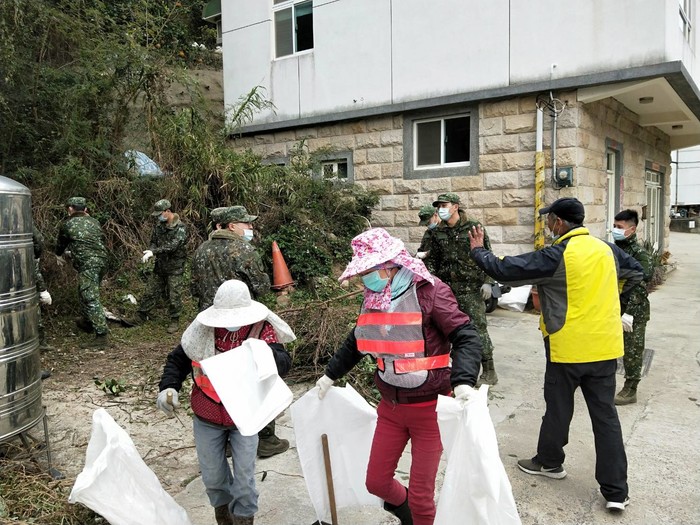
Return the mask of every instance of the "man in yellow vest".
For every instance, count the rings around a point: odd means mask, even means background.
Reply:
[[[627,462],[619,419],[614,402],[617,358],[623,356],[623,330],[621,318],[631,291],[642,280],[643,272],[638,262],[616,246],[591,236],[583,224],[585,213],[582,203],[574,198],[561,198],[539,212],[547,217],[547,225],[552,234],[553,244],[541,250],[510,257],[499,258],[485,248],[483,230],[477,226],[469,232],[472,259],[488,274],[500,282],[508,282],[515,285],[529,283],[537,285],[541,304],[540,328],[544,337],[546,360],[544,391],[546,410],[542,421],[536,455],[531,459],[518,460],[518,468],[529,474],[561,479],[567,475],[563,465],[570,424],[574,409],[574,392],[580,386],[587,404],[595,438],[596,454],[596,478],[609,511],[623,511],[629,503],[627,477]]]

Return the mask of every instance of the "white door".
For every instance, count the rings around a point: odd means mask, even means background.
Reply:
[[[618,158],[618,152],[612,149],[608,149],[606,156],[607,160],[606,172],[607,178],[607,189],[608,191],[606,221],[605,229],[606,233],[606,238],[609,242],[613,242],[612,235],[612,229],[615,215],[618,213],[620,193],[619,191]]]
[[[655,250],[661,245],[664,219],[662,209],[662,175],[658,172],[646,170],[645,191],[646,221],[644,239],[652,244]]]

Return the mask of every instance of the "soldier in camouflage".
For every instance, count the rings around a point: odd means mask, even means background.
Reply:
[[[43,253],[44,237],[34,224],[33,226],[33,240],[34,262],[34,275],[40,304],[48,306],[52,304],[52,298],[47,288],[40,266],[40,259]],[[41,352],[46,351],[55,350],[47,342],[45,329],[41,312],[41,308],[38,309],[38,325],[40,348]]]
[[[244,206],[233,206],[228,208],[215,208],[210,214],[213,227],[217,228],[209,235],[209,239],[200,245],[193,256],[191,290],[194,297],[198,298],[200,312],[211,306],[217,290],[224,281],[232,279],[240,280],[246,283],[254,300],[270,291],[270,279],[264,271],[260,256],[250,243],[253,237],[253,223],[258,217],[249,214]],[[289,447],[288,440],[278,438],[275,434],[275,423],[274,419],[258,433],[259,439],[257,454],[260,457],[269,457],[286,451]]]
[[[253,232],[252,222],[258,217],[248,214],[244,206],[232,206],[217,214],[218,223],[221,227],[210,234],[209,239],[200,245],[193,256],[191,289],[192,295],[198,299],[199,312],[213,305],[213,299],[220,285],[226,280],[235,279],[246,282],[254,299],[270,292],[270,281],[265,271],[260,257],[251,243]]]
[[[147,290],[138,309],[138,321],[142,322],[148,319],[148,314],[156,305],[159,298],[166,297],[168,302],[170,322],[167,328],[167,333],[175,333],[178,329],[178,323],[182,310],[182,292],[184,284],[183,277],[186,259],[186,244],[187,236],[186,227],[177,214],[173,212],[171,202],[165,199],[161,199],[155,203],[152,216],[157,218],[158,222],[154,227],[151,238],[149,248],[143,252],[142,262],[146,263],[150,258],[155,257],[155,266],[149,281]]]
[[[625,312],[633,317],[632,326],[623,324],[624,332],[624,355],[623,360],[625,372],[625,384],[615,398],[615,405],[625,405],[637,402],[637,386],[641,379],[642,366],[645,347],[645,337],[646,325],[650,317],[650,304],[648,298],[647,285],[652,276],[653,270],[650,254],[637,241],[636,230],[639,220],[638,213],[630,208],[618,213],[615,217],[612,233],[615,244],[639,262],[643,268],[643,280],[633,290],[626,308]]]
[[[423,259],[427,266],[428,261],[426,259],[429,252],[431,239],[435,229],[441,221],[438,215],[436,208],[430,205],[422,206],[418,212],[419,220],[418,226],[426,226],[427,228],[422,238],[421,243],[416,254],[416,258]],[[433,268],[428,267],[429,271],[434,274]]]
[[[89,323],[96,336],[93,341],[80,345],[84,348],[102,348],[108,345],[108,332],[106,320],[99,296],[101,282],[107,268],[108,254],[103,241],[103,233],[97,220],[89,216],[85,197],[71,197],[67,202],[67,209],[69,217],[62,225],[59,231],[56,249],[56,255],[61,256],[66,252],[70,253],[73,266],[78,271],[78,291],[83,316]]]
[[[483,346],[482,363],[482,374],[478,382],[493,385],[498,381],[493,359],[493,346],[488,333],[485,306],[485,300],[491,297],[493,280],[489,277],[475,264],[470,255],[470,242],[467,233],[474,226],[483,226],[477,221],[470,219],[463,210],[459,209],[460,197],[454,193],[447,193],[439,195],[433,206],[437,207],[438,215],[442,222],[434,229],[431,237],[426,263],[440,279],[450,286],[458,302],[459,308],[470,316],[477,330]],[[485,232],[484,243],[485,248],[490,250],[490,241]]]

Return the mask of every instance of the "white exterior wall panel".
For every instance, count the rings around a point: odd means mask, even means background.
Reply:
[[[355,0],[351,2],[340,1],[314,6],[314,40],[319,43],[311,53],[299,55],[300,107],[303,116],[373,107],[384,104],[391,98],[391,59],[390,0]]]
[[[487,88],[502,87],[508,85],[508,0],[473,0],[426,2],[422,0],[403,0],[392,4],[393,102],[405,102]]]

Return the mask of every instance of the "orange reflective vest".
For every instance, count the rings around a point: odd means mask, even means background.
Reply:
[[[358,351],[376,358],[380,379],[391,385],[404,388],[415,388],[421,386],[427,379],[429,370],[448,367],[450,363],[449,353],[429,356],[425,356],[425,342],[422,329],[422,313],[417,298],[415,285],[399,298],[392,302],[392,311],[388,312],[363,309],[358,319],[355,334]]]
[[[193,378],[195,383],[202,391],[209,398],[217,403],[221,403],[221,399],[216,392],[211,382],[204,372],[199,362],[195,361],[192,361]],[[253,325],[246,339],[253,338],[259,338],[265,321],[264,320]],[[218,350],[216,353],[220,353]]]

